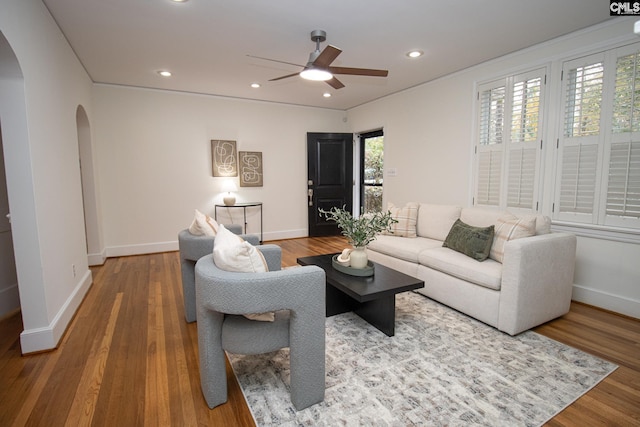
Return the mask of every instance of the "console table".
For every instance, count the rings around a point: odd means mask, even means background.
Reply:
[[[214,210],[214,218],[217,222],[217,216],[218,208],[235,209],[243,209],[243,220],[244,226],[243,231],[246,235],[247,229],[247,208],[255,207],[259,208],[260,212],[260,243],[264,242],[263,241],[263,223],[262,202],[247,202],[243,203],[237,203],[233,205],[216,204]]]

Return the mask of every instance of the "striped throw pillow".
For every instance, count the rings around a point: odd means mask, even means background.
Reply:
[[[388,204],[388,209],[391,213],[393,219],[397,220],[398,222],[391,225],[388,231],[383,234],[386,234],[403,237],[409,237],[413,238],[417,237],[416,227],[419,204],[411,202],[402,207],[396,207],[391,203]]]
[[[507,241],[532,236],[536,234],[536,216],[529,216],[529,217],[519,218],[512,218],[506,219],[502,218],[498,219],[495,229],[494,239],[490,251],[490,258],[502,263],[504,256],[504,246]]]

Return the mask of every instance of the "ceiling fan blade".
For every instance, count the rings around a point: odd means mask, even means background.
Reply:
[[[247,54],[246,56],[257,59],[265,60],[273,62],[291,65],[300,67],[304,67],[304,65],[297,64],[284,61],[277,60],[268,58],[251,55]]]
[[[331,45],[325,46],[325,48],[315,60],[313,63],[313,65],[323,68],[329,67],[330,65],[337,57],[342,52],[341,49]]]
[[[334,77],[331,79],[326,81],[326,83],[333,87],[335,89],[340,89],[346,86],[336,78]]]
[[[276,81],[291,77],[299,75],[299,72],[295,72],[297,73],[294,73],[287,75],[271,79],[268,81]]]
[[[333,74],[356,75],[364,76],[387,77],[388,75],[388,70],[366,69],[361,68],[339,67],[329,67],[329,71]]]

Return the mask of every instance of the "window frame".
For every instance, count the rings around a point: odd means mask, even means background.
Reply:
[[[378,137],[384,137],[384,129],[379,129],[359,134],[359,138],[360,142],[359,146],[360,152],[360,178],[359,182],[360,190],[360,209],[365,210],[365,196],[366,198],[365,186],[381,187],[384,193],[384,176],[382,183],[365,184],[365,159],[366,139]],[[380,210],[384,210],[384,206],[382,206]],[[384,161],[384,152],[383,154],[383,163]],[[384,173],[384,166],[383,171]]]
[[[474,144],[473,205],[498,208],[516,213],[525,213],[538,212],[541,208],[542,186],[541,182],[544,175],[543,136],[545,129],[546,102],[548,89],[547,82],[548,66],[538,66],[505,77],[477,84],[476,89],[476,123]],[[536,135],[533,140],[516,140],[513,133],[514,123],[515,88],[517,84],[539,80]],[[504,93],[501,136],[484,134],[499,127],[486,122],[492,118],[486,109],[488,99],[498,103],[501,89]],[[520,160],[529,159],[525,162],[533,162],[533,176],[524,177],[521,173],[514,175],[510,168],[512,160],[516,159],[516,155],[521,155]],[[521,204],[513,205],[513,189],[519,194],[525,190],[531,193],[527,206]],[[517,177],[521,181],[517,186],[512,185]],[[525,186],[522,182],[523,178],[529,182]],[[483,145],[483,141],[496,142]],[[493,96],[495,90],[497,97]],[[491,96],[486,95],[491,91]]]
[[[600,238],[607,237],[617,240],[632,241],[636,243],[640,240],[640,218],[611,215],[607,213],[611,159],[611,155],[614,145],[629,143],[637,148],[640,144],[640,131],[618,133],[614,132],[614,107],[616,93],[617,63],[620,58],[635,54],[640,54],[640,43],[636,42],[621,46],[609,48],[596,53],[562,61],[561,94],[558,109],[558,118],[559,122],[555,155],[556,171],[554,178],[552,214],[553,221],[565,229],[583,229],[582,234]],[[586,64],[595,61],[601,61],[603,69],[603,78],[600,106],[599,131],[597,135],[582,136],[583,143],[571,141],[572,137],[566,136],[565,125],[568,85],[568,72],[579,63]],[[593,200],[591,212],[572,213],[564,211],[561,204],[564,167],[568,149],[579,144],[586,146],[595,146],[596,154],[593,191]],[[635,80],[640,83],[640,66],[635,74]]]

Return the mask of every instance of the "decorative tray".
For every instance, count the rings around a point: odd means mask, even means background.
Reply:
[[[356,269],[339,264],[337,261],[339,254],[332,256],[332,264],[333,268],[343,273],[348,274],[353,276],[368,277],[374,275],[374,266],[372,262],[368,261],[367,267],[360,269]]]

